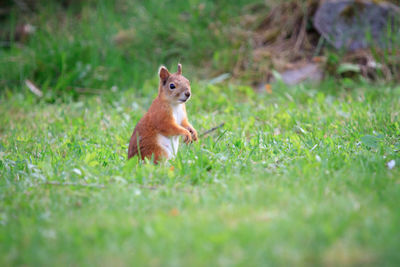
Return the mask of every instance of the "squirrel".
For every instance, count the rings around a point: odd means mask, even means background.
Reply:
[[[128,159],[137,155],[143,160],[146,158],[153,159],[156,164],[163,158],[171,159],[177,154],[180,136],[184,136],[184,142],[188,144],[198,139],[197,132],[189,122],[187,116],[185,104],[191,97],[191,89],[189,80],[182,75],[182,66],[178,63],[178,68],[176,73],[171,74],[165,66],[160,66],[158,74],[160,79],[158,91],[158,96],[155,98],[146,114],[140,120],[137,124],[130,139],[128,151]]]

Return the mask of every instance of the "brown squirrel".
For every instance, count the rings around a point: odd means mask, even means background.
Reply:
[[[177,73],[170,74],[167,68],[162,65],[159,69],[159,75],[160,79],[158,92],[158,96],[155,98],[146,114],[140,120],[137,124],[134,130],[130,140],[128,152],[128,160],[137,154],[143,161],[146,157],[151,160],[152,156],[155,164],[162,158],[172,159],[177,153],[179,144],[179,136],[184,136],[184,142],[188,144],[198,139],[196,131],[188,121],[185,104],[191,96],[191,89],[189,81],[182,74],[182,67],[179,63]]]

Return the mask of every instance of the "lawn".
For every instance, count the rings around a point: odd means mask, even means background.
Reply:
[[[398,60],[395,52],[373,53],[378,69],[376,75],[362,78],[360,70],[346,74],[339,71],[344,54],[318,42],[312,54],[329,70],[320,84],[302,84],[288,88],[279,79],[279,65],[269,53],[254,61],[258,46],[252,33],[272,30],[261,27],[273,9],[273,1],[252,0],[130,1],[25,1],[35,6],[29,11],[18,8],[17,1],[8,1],[10,14],[0,13],[0,195],[0,266],[400,266],[400,86],[383,74],[392,72],[395,78],[398,64],[387,65],[388,60]],[[189,146],[181,145],[177,158],[157,165],[127,159],[128,142],[135,125],[148,108],[157,93],[157,69],[162,63],[175,72],[177,62],[183,63],[183,74],[192,81],[192,96],[187,105],[189,120],[200,134],[220,124],[225,124]],[[267,81],[266,69],[278,80],[261,93],[248,85]],[[33,26],[36,30],[24,39],[13,38],[20,25]],[[42,98],[35,95],[24,86],[26,80],[33,82],[43,93]],[[303,5],[304,29],[313,24],[306,11],[308,1],[297,1]],[[298,25],[288,18],[287,25]],[[287,33],[283,41],[293,38]]]
[[[225,126],[201,138],[197,143],[182,147],[176,159],[157,165],[139,163],[135,160],[127,161],[127,145],[135,124],[148,108],[157,91],[157,78],[154,72],[154,78],[139,89],[106,91],[72,99],[66,94],[51,104],[37,98],[27,90],[1,95],[0,107],[0,266],[7,266],[221,266],[293,266],[323,265],[328,266],[398,266],[400,262],[400,209],[400,87],[328,80],[319,85],[301,85],[289,88],[279,83],[272,86],[272,92],[255,92],[252,88],[229,81],[219,84],[211,84],[204,80],[192,82],[192,98],[187,105],[189,118],[196,129],[201,133],[223,122]]]

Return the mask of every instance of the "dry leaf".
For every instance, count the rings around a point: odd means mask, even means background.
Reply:
[[[171,216],[178,216],[179,214],[179,213],[178,209],[174,208],[170,210],[169,213]]]
[[[271,84],[265,84],[265,89],[268,94],[272,94],[272,89]]]

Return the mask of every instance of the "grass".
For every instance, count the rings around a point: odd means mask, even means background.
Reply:
[[[62,94],[69,93],[77,96],[76,88],[104,89],[108,90],[115,85],[121,88],[133,87],[140,88],[146,80],[151,79],[155,69],[161,64],[175,65],[178,60],[187,68],[207,64],[207,69],[217,69],[223,72],[223,66],[231,66],[237,56],[234,52],[241,44],[233,44],[225,25],[236,24],[245,7],[263,1],[257,0],[239,0],[232,4],[230,0],[213,1],[209,0],[175,1],[170,0],[161,2],[156,0],[140,1],[129,1],[123,0],[103,1],[71,1],[70,7],[66,9],[57,1],[38,1],[35,14],[26,15],[15,10],[4,25],[4,29],[13,34],[16,25],[28,23],[36,27],[36,31],[23,46],[17,43],[11,43],[10,49],[0,49],[0,90],[19,91],[27,78],[39,84],[49,102],[52,102]]]
[[[156,92],[156,80],[150,80],[140,93],[133,89],[113,93],[105,92],[97,96],[82,96],[74,102],[67,96],[50,105],[25,91],[2,97],[0,104],[0,239],[0,266],[103,265],[187,266],[228,265],[250,266],[271,265],[397,266],[400,262],[399,248],[400,158],[400,87],[371,85],[361,83],[343,84],[328,80],[319,86],[305,85],[289,88],[279,84],[273,85],[272,94],[256,93],[249,87],[229,83],[214,85],[195,80],[192,85],[193,97],[187,106],[191,122],[200,133],[222,122],[226,123],[223,128],[189,146],[182,146],[176,159],[157,166],[126,160],[128,140],[136,122],[144,114]],[[390,170],[386,163],[394,159],[397,165]]]
[[[239,55],[247,57],[240,47],[252,47],[251,39],[238,43],[231,33],[239,27],[239,20],[252,12],[268,11],[268,4],[253,6],[261,1],[164,1],[72,1],[70,8],[64,9],[54,1],[39,2],[36,12],[27,16],[13,11],[4,28],[13,30],[19,22],[30,23],[38,29],[24,45],[14,43],[0,50],[0,266],[111,266],[215,266],[310,266],[399,266],[400,214],[398,206],[400,202],[400,86],[373,84],[348,79],[326,80],[320,85],[301,85],[289,88],[277,82],[272,87],[272,93],[258,92],[238,81],[228,80],[215,84],[208,82],[214,74],[230,72]],[[189,146],[182,145],[176,159],[156,166],[126,159],[129,139],[136,123],[146,111],[157,92],[156,69],[162,63],[175,70],[177,61],[182,61],[185,75],[192,80],[192,97],[187,106],[190,122],[201,133],[225,121],[225,126]],[[45,94],[40,100],[23,85],[26,79],[33,81]]]

